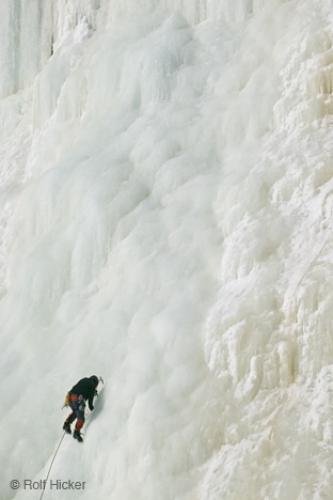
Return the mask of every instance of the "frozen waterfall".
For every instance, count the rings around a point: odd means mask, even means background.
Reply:
[[[314,500],[332,499],[333,477],[333,278],[332,263],[333,159],[333,13],[330,0],[0,0],[0,305],[1,393],[0,500],[37,499],[42,491],[24,486],[24,480],[43,481],[61,434],[67,411],[61,409],[65,394],[81,376],[102,375],[107,385],[87,425],[83,446],[66,435],[49,476],[54,480],[86,481],[84,491],[45,489],[43,500],[80,498],[90,500]],[[18,490],[9,487],[12,479],[21,481]]]

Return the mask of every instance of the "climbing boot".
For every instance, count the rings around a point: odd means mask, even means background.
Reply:
[[[66,433],[71,434],[71,430],[70,423],[67,421],[65,421],[63,425],[63,429]]]
[[[83,439],[81,435],[80,431],[79,431],[75,429],[74,431],[73,438],[78,440],[79,442],[83,442]]]

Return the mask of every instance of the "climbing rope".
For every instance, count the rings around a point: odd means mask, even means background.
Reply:
[[[44,486],[45,486],[42,491],[40,498],[40,500],[42,500],[44,495],[48,478],[54,461],[59,450],[66,432],[64,432],[61,438],[57,448],[54,454],[45,480]]]

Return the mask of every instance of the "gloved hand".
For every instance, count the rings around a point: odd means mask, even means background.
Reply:
[[[92,411],[94,410],[94,406],[92,405],[88,407],[90,408],[89,409]]]

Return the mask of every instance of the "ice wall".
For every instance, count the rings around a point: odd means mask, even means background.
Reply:
[[[97,0],[76,0],[72,1],[62,0],[55,2],[48,0],[2,0],[0,8],[0,27],[2,35],[2,41],[0,49],[0,67],[1,77],[0,96],[5,97],[33,83],[33,79],[72,30],[84,19],[90,29],[95,29],[97,24],[97,17],[101,2]]]
[[[186,2],[182,0],[143,0],[136,2],[129,0],[61,0],[55,2],[51,0],[2,0],[0,8],[0,27],[3,39],[0,49],[0,71],[2,76],[0,90],[0,96],[4,97],[14,93],[32,83],[33,79],[54,52],[80,23],[85,23],[90,30],[94,30],[100,25],[109,22],[113,23],[128,17],[134,19],[136,15],[149,16],[152,12],[161,11],[165,13],[179,12],[192,24],[209,19],[220,18],[228,24],[239,24],[263,5],[262,0],[238,0],[231,3],[229,0],[199,0]]]
[[[331,182],[332,44],[333,38],[331,1],[292,1],[70,0],[5,0],[1,3],[0,84],[0,292],[2,403],[0,465],[1,474],[0,499],[8,500],[14,496],[7,483],[14,478],[44,479],[66,415],[60,411],[65,391],[80,377],[95,373],[104,375],[106,385],[101,406],[89,424],[83,448],[67,436],[53,468],[51,477],[87,481],[87,489],[79,496],[89,499],[233,500],[330,498],[332,488],[331,415],[332,401]],[[36,498],[36,491],[19,491],[15,498]],[[44,498],[59,498],[59,492],[47,490]],[[61,498],[73,498],[73,492],[61,491]]]

